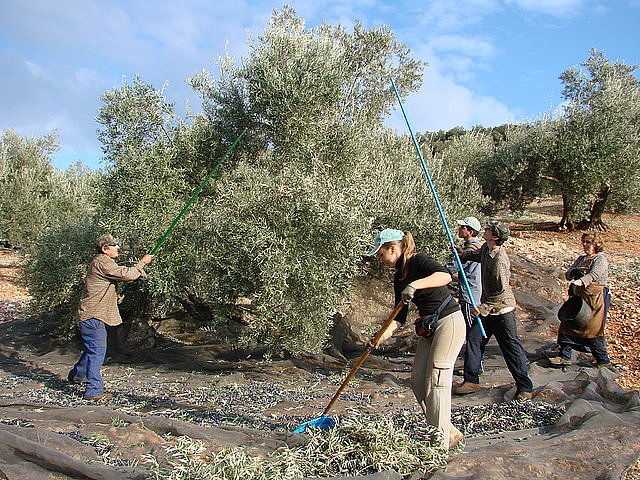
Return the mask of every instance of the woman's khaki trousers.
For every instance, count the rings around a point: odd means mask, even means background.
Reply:
[[[450,440],[462,435],[451,422],[451,394],[454,364],[464,342],[466,333],[465,321],[461,312],[457,311],[445,317],[441,318],[433,336],[429,338],[419,337],[411,377],[411,385],[416,398],[426,417],[428,423],[442,429],[444,448],[448,448]]]

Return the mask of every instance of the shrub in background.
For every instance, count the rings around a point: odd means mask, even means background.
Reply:
[[[52,167],[51,156],[59,148],[55,133],[38,138],[23,137],[10,130],[2,131],[0,142],[0,212],[0,238],[6,239],[13,245],[29,247],[36,238],[46,230],[75,217],[90,215],[94,204],[92,197],[98,175],[86,169],[80,164],[71,166],[65,172]]]
[[[398,135],[390,130],[381,129],[367,139],[370,145],[368,156],[360,162],[352,178],[363,215],[371,219],[373,229],[394,228],[411,231],[414,235],[419,250],[430,254],[441,261],[447,261],[451,256],[445,231],[426,178],[411,138],[407,135]],[[481,216],[477,213],[487,202],[474,175],[475,164],[490,150],[486,137],[469,134],[452,142],[441,156],[431,157],[426,149],[422,148],[423,156],[450,229],[455,240],[457,229],[456,220],[471,215]],[[368,243],[374,239],[371,232]]]
[[[25,271],[28,288],[33,298],[31,308],[34,313],[42,315],[42,319],[54,321],[56,326],[55,333],[60,336],[69,337],[75,333],[75,318],[79,299],[81,294],[88,265],[95,254],[94,240],[101,233],[99,227],[86,220],[76,220],[75,223],[64,224],[48,230],[37,238],[30,251]]]
[[[39,139],[22,137],[13,131],[3,131],[0,143],[0,209],[3,213],[0,217],[0,237],[8,240],[12,245],[27,245],[41,230],[46,223],[47,211],[47,199],[50,192],[50,179],[53,169],[50,163],[50,155],[58,149],[57,141],[54,135],[45,136]]]

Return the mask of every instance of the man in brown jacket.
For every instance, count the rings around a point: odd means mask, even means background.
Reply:
[[[485,244],[479,249],[474,251],[458,250],[461,260],[479,262],[482,267],[481,279],[482,283],[481,304],[471,310],[473,315],[481,316],[487,337],[481,340],[479,358],[468,363],[479,363],[491,336],[495,336],[508,368],[516,383],[515,401],[531,399],[533,386],[528,374],[528,359],[517,334],[515,311],[516,301],[510,286],[510,262],[503,244],[509,237],[509,227],[505,224],[491,222],[484,231]],[[472,393],[480,389],[479,378],[476,372],[465,370],[465,382],[454,390],[455,394],[462,395]]]
[[[104,386],[100,372],[105,357],[107,346],[106,325],[116,326],[122,323],[118,307],[117,282],[129,282],[141,277],[146,278],[144,267],[152,261],[153,256],[148,254],[132,267],[118,266],[114,259],[119,256],[120,241],[109,234],[103,234],[96,239],[97,253],[89,266],[79,304],[77,319],[83,344],[83,351],[80,358],[68,374],[68,380],[73,383],[79,383],[86,379],[84,398],[90,400],[101,400],[111,396],[104,392]]]

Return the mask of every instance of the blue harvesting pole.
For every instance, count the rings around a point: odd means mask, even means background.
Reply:
[[[400,96],[393,79],[390,80],[396,95],[406,123],[414,144],[431,191],[442,222],[446,232],[450,245],[455,248],[455,243],[449,228],[435,188],[429,173],[420,148],[412,129],[407,116]],[[453,248],[454,257],[458,268],[459,278],[462,282],[465,289],[469,297],[472,307],[476,308],[476,305],[461,262],[457,250]],[[486,334],[480,317],[476,317],[482,336],[486,338]]]

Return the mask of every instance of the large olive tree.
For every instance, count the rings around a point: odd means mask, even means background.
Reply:
[[[563,94],[568,103],[563,119],[558,128],[558,151],[550,166],[550,171],[560,183],[563,194],[571,203],[567,209],[579,223],[580,228],[606,228],[601,218],[604,211],[611,208],[611,199],[617,200],[616,205],[623,208],[640,205],[637,179],[640,174],[640,83],[634,72],[637,68],[620,61],[611,63],[602,52],[591,50],[589,58],[581,64],[581,68],[573,67],[565,71],[560,77],[564,85]],[[565,221],[572,220],[569,214]]]
[[[216,186],[220,196],[208,196],[202,201],[209,205],[202,223],[215,250],[224,256],[209,255],[201,266],[215,278],[215,283],[206,282],[206,276],[200,275],[202,288],[221,305],[232,305],[240,296],[251,301],[252,326],[247,336],[290,351],[320,348],[333,314],[347,298],[350,280],[358,272],[358,262],[368,243],[374,218],[364,207],[368,193],[359,166],[370,161],[371,140],[378,139],[367,132],[381,128],[383,116],[396,100],[389,79],[393,76],[406,94],[419,86],[421,63],[412,60],[387,27],[366,30],[358,23],[350,34],[340,26],[323,25],[309,30],[291,8],[275,12],[263,35],[252,41],[250,53],[237,64],[225,58],[218,79],[204,70],[190,80],[203,97],[204,108],[216,129],[233,137],[241,127],[249,127],[249,137],[242,150],[244,158],[233,173],[225,174]]]
[[[105,154],[105,172],[99,195],[101,211],[92,224],[96,230],[107,230],[126,239],[125,261],[149,251],[207,173],[243,129],[248,132],[171,233],[149,268],[149,281],[138,282],[126,292],[132,320],[163,314],[182,298],[195,299],[207,305],[198,318],[216,327],[241,311],[248,326],[243,339],[264,344],[273,352],[315,350],[322,346],[334,314],[348,298],[352,278],[365,271],[360,259],[370,244],[374,230],[387,226],[415,230],[420,245],[441,255],[446,250],[438,220],[410,139],[383,128],[383,117],[396,100],[389,78],[393,77],[404,95],[419,87],[421,64],[413,60],[387,27],[366,30],[358,23],[350,33],[340,26],[323,25],[309,30],[290,8],[274,14],[262,36],[252,40],[250,52],[239,64],[224,58],[218,77],[202,71],[190,80],[202,97],[205,113],[184,121],[176,118],[163,92],[137,78],[105,94],[98,117]],[[429,160],[446,208],[452,217],[475,212],[481,199],[476,181],[465,173],[471,151],[461,143],[463,154],[451,151],[448,160]]]

